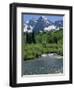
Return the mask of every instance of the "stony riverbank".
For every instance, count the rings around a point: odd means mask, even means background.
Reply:
[[[62,59],[64,57],[62,56],[61,56],[55,53],[51,53],[47,54],[42,54],[41,57],[45,57],[48,56],[53,57],[58,59]]]

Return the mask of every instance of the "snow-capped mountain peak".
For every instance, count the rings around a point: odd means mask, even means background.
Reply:
[[[57,30],[57,28],[63,27],[63,21],[61,20],[55,21],[54,23],[48,19],[48,18],[44,16],[40,16],[36,21],[36,19],[32,19],[28,21],[26,21],[26,23],[24,25],[24,32],[31,32],[29,33],[34,32],[41,32],[46,31]]]

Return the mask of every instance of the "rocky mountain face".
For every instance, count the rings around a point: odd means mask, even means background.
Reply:
[[[37,31],[37,32],[45,30],[44,29],[44,28],[49,26],[52,25],[52,21],[51,23],[46,17],[42,16],[37,20],[37,22],[34,28],[33,27],[33,31]]]
[[[55,21],[55,26],[58,27],[63,27],[63,21],[61,20],[59,21]]]

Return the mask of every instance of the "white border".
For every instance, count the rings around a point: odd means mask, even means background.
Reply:
[[[40,82],[51,81],[49,82],[54,81],[62,81],[69,80],[69,10],[61,10],[57,9],[59,10],[51,9],[43,9],[39,8],[41,9],[37,8],[28,8],[24,7],[26,8],[20,7],[18,7],[17,10],[17,83],[27,83],[36,82]],[[22,18],[21,17],[21,13],[31,13],[29,12],[36,13],[43,13],[48,14],[46,13],[51,14],[64,14],[65,15],[64,18],[64,26],[63,37],[64,35],[63,41],[64,45],[63,46],[64,50],[63,48],[64,52],[63,50],[64,54],[63,58],[64,62],[64,75],[59,74],[58,76],[58,74],[54,75],[48,74],[50,75],[36,75],[26,76],[26,75],[22,77],[21,74],[22,60],[21,62],[22,57],[21,52],[22,51],[21,48],[22,46],[21,45],[22,39],[21,41],[22,35],[21,37],[22,33],[21,35],[22,31],[21,33],[22,24],[21,20]]]

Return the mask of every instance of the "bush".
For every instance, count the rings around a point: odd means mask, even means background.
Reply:
[[[57,54],[61,55],[62,57],[63,55],[63,49],[61,48],[59,48]]]
[[[24,46],[24,60],[29,60],[40,57],[42,54],[52,53],[56,53],[60,55],[63,55],[63,46],[58,44],[48,44],[44,45],[42,44],[27,44],[25,45]]]
[[[27,44],[25,45],[24,46],[24,60],[33,59],[37,57],[41,56],[42,52],[42,45],[38,44]]]
[[[25,52],[24,53],[24,60],[29,60],[35,58],[35,56],[32,51],[28,50]]]

